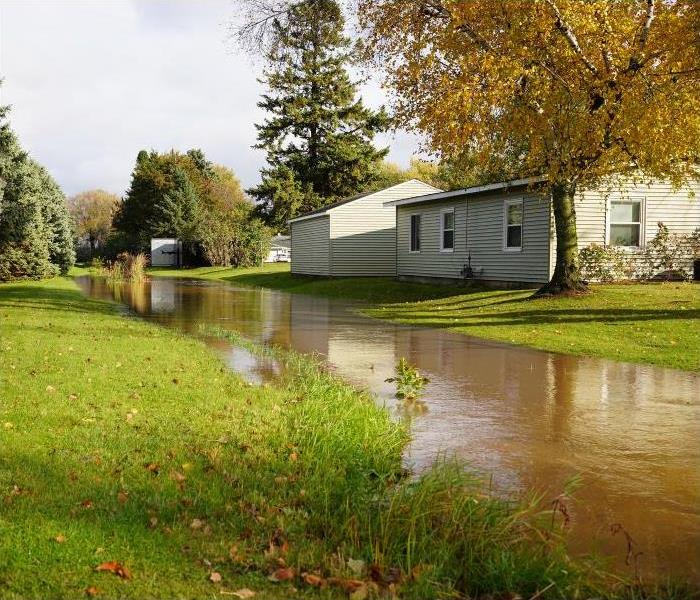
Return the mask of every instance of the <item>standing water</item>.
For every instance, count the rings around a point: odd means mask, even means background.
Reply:
[[[238,288],[225,284],[166,278],[111,288],[103,280],[85,277],[77,281],[88,296],[120,300],[141,317],[195,335],[204,324],[237,331],[253,341],[322,355],[342,377],[373,392],[379,401],[398,413],[393,384],[386,383],[400,357],[404,357],[430,379],[423,396],[428,411],[414,418],[406,462],[418,471],[442,453],[458,456],[476,471],[490,477],[496,490],[506,493],[535,488],[553,500],[573,477],[581,479],[573,503],[566,506],[571,515],[571,544],[574,551],[609,554],[620,569],[647,577],[673,575],[700,581],[700,375],[656,367],[550,353],[495,343],[439,330],[394,324],[359,316],[355,311],[357,303],[260,289]],[[229,365],[256,383],[273,380],[280,372],[270,359],[259,359],[221,340],[206,340],[222,353]]]

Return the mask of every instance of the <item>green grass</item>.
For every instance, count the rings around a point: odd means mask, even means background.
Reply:
[[[221,280],[243,285],[261,286],[293,292],[361,300],[368,304],[361,312],[371,316],[398,322],[446,329],[483,338],[557,352],[614,359],[694,371],[700,370],[700,285],[687,283],[619,284],[593,285],[589,294],[575,297],[530,299],[530,290],[483,290],[400,282],[383,278],[316,279],[292,277],[286,264],[248,269],[206,268],[178,270],[153,270],[151,274]]]
[[[114,305],[83,297],[69,279],[0,285],[1,342],[0,385],[0,598],[81,598],[91,586],[104,598],[222,598],[243,587],[256,590],[256,598],[301,597],[346,598],[345,586],[361,586],[355,597],[397,594],[406,598],[535,596],[542,598],[629,597],[629,588],[613,586],[610,579],[569,560],[536,501],[508,501],[493,497],[458,464],[440,463],[419,478],[406,477],[400,459],[409,435],[370,396],[347,385],[312,359],[278,350],[259,348],[229,333],[215,332],[256,353],[272,353],[283,365],[283,376],[275,386],[251,386],[234,374],[201,342],[166,329],[117,314]],[[95,570],[97,564],[117,560],[132,572],[129,580]],[[294,570],[291,580],[274,583],[267,578],[284,566]],[[321,590],[304,582],[301,573],[316,573],[326,584]],[[221,575],[221,582],[210,582],[212,571]],[[662,597],[688,597],[674,592]]]

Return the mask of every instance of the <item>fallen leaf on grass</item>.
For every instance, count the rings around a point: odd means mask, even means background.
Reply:
[[[365,582],[360,580],[354,579],[349,579],[334,577],[330,577],[327,579],[327,583],[333,586],[339,587],[348,593],[352,593],[356,591],[362,587],[366,587]]]
[[[243,600],[245,600],[254,597],[256,593],[253,591],[247,588],[243,588],[233,592],[233,596],[234,595]]]
[[[95,571],[103,571],[110,572],[124,579],[131,579],[131,574],[127,567],[124,566],[118,562],[114,561],[108,561],[97,566]]]
[[[51,385],[47,385],[46,390],[47,393],[52,393],[56,391],[56,389],[55,387]]]
[[[193,530],[197,530],[202,528],[204,524],[205,523],[201,520],[196,518],[192,520],[190,524],[190,528]]]
[[[184,474],[174,470],[170,472],[170,478],[174,481],[181,483],[185,481],[186,480],[186,476]]]
[[[54,538],[54,540],[55,542],[60,544],[65,543],[66,539],[64,535],[60,534]]]
[[[214,583],[219,583],[222,581],[222,577],[220,573],[214,571],[213,573],[212,571],[209,577],[209,580]]]
[[[306,584],[315,587],[320,587],[326,582],[323,578],[315,574],[310,573],[306,573],[303,575],[303,579]]]
[[[294,569],[290,567],[284,568],[279,568],[274,571],[268,578],[270,581],[277,582],[289,580],[294,578],[295,574]]]
[[[117,498],[120,504],[124,504],[127,502],[128,498],[128,492],[124,491],[125,490],[120,490],[117,495]]]
[[[94,586],[89,586],[91,587],[86,588],[85,593],[88,596],[92,597],[96,596],[99,592],[98,588]]]
[[[89,509],[93,508],[93,504],[92,500],[88,499],[81,501],[81,506],[86,509]]]
[[[158,475],[160,468],[158,463],[149,463],[145,466],[146,470],[147,470],[155,475]]]

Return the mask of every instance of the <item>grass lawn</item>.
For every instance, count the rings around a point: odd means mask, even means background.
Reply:
[[[459,465],[438,465],[418,479],[407,478],[401,467],[401,454],[408,437],[405,427],[397,423],[367,395],[348,386],[306,357],[249,347],[252,352],[276,352],[287,373],[275,386],[252,386],[225,369],[218,357],[199,341],[119,314],[111,304],[82,297],[70,279],[0,285],[0,595],[3,599],[100,597],[111,598],[239,598],[251,589],[257,598],[362,598],[397,594],[403,598],[478,597],[574,598],[581,589],[601,597],[633,597],[597,587],[604,581],[567,558],[556,536],[544,535],[538,505],[491,498]]]
[[[590,294],[571,298],[529,299],[531,290],[467,290],[463,288],[408,283],[382,278],[315,279],[292,277],[286,264],[248,269],[206,268],[178,270],[152,270],[153,275],[181,276],[230,281],[237,284],[261,286],[293,292],[363,300],[370,305],[361,311],[371,316],[411,324],[443,328],[488,339],[529,346],[543,350],[616,359],[695,371],[700,370],[700,285],[687,283],[622,284],[594,285]]]

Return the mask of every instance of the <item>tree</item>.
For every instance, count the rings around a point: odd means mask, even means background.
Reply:
[[[388,150],[377,150],[372,143],[375,134],[386,129],[389,120],[383,110],[375,112],[364,106],[361,99],[356,99],[356,87],[347,72],[351,57],[350,42],[343,32],[344,19],[336,0],[304,0],[296,3],[286,3],[285,8],[272,13],[269,22],[269,40],[264,51],[267,67],[262,82],[269,88],[258,105],[268,113],[268,118],[258,127],[258,142],[255,147],[266,151],[268,165],[261,173],[262,183],[248,191],[260,204],[260,210],[277,229],[287,228],[285,219],[296,216],[299,212],[317,208],[345,196],[365,190],[376,178],[378,165]]]
[[[112,239],[112,254],[124,250],[149,252],[151,237],[174,237],[182,240],[187,260],[195,263],[206,262],[213,265],[236,265],[255,264],[269,240],[269,232],[255,216],[253,204],[243,191],[239,181],[230,169],[208,162],[202,150],[191,150],[184,154],[173,151],[163,154],[142,151],[138,154],[130,187],[115,216],[114,223],[116,234]]]
[[[269,232],[254,215],[254,207],[251,201],[242,190],[239,180],[230,169],[216,165],[213,168],[214,177],[206,200],[201,231],[201,243],[205,258],[211,265],[222,266],[232,265],[241,266],[260,264],[259,254],[269,245]]]
[[[510,179],[512,170],[502,168],[499,172],[486,168],[473,158],[462,157],[457,161],[432,161],[420,159],[413,157],[408,168],[404,169],[393,163],[386,161],[382,162],[378,171],[378,176],[373,188],[379,190],[412,179],[417,179],[443,190],[448,191]]]
[[[455,0],[359,0],[359,18],[368,35],[368,56],[380,59],[395,97],[398,124],[424,132],[431,146],[449,161],[465,153],[485,164],[490,160],[503,161],[515,147],[524,149],[516,168],[519,176],[544,175],[551,193],[557,241],[556,267],[551,281],[540,291],[553,293],[583,289],[579,273],[574,198],[578,190],[595,186],[603,179],[618,174],[640,178],[668,177],[677,187],[697,176],[700,144],[700,3],[690,1],[660,2],[656,0],[613,2],[606,0],[519,0],[492,2],[467,2]]]
[[[198,226],[201,216],[199,204],[202,197],[206,195],[212,176],[212,167],[200,150],[191,150],[184,154],[174,151],[162,154],[143,151],[139,152],[129,188],[115,215],[113,225],[123,240],[123,250],[149,252],[151,237],[166,236],[179,237],[186,243],[194,243],[197,239]]]
[[[7,120],[8,107],[0,107],[0,281],[28,278],[35,279],[53,276],[60,272],[65,274],[75,261],[72,229],[64,195],[49,173],[23,151]]]
[[[82,192],[68,199],[69,210],[73,221],[75,233],[79,239],[88,240],[91,256],[100,247],[104,246],[111,228],[113,215],[120,201],[118,196],[101,189],[95,189]]]

